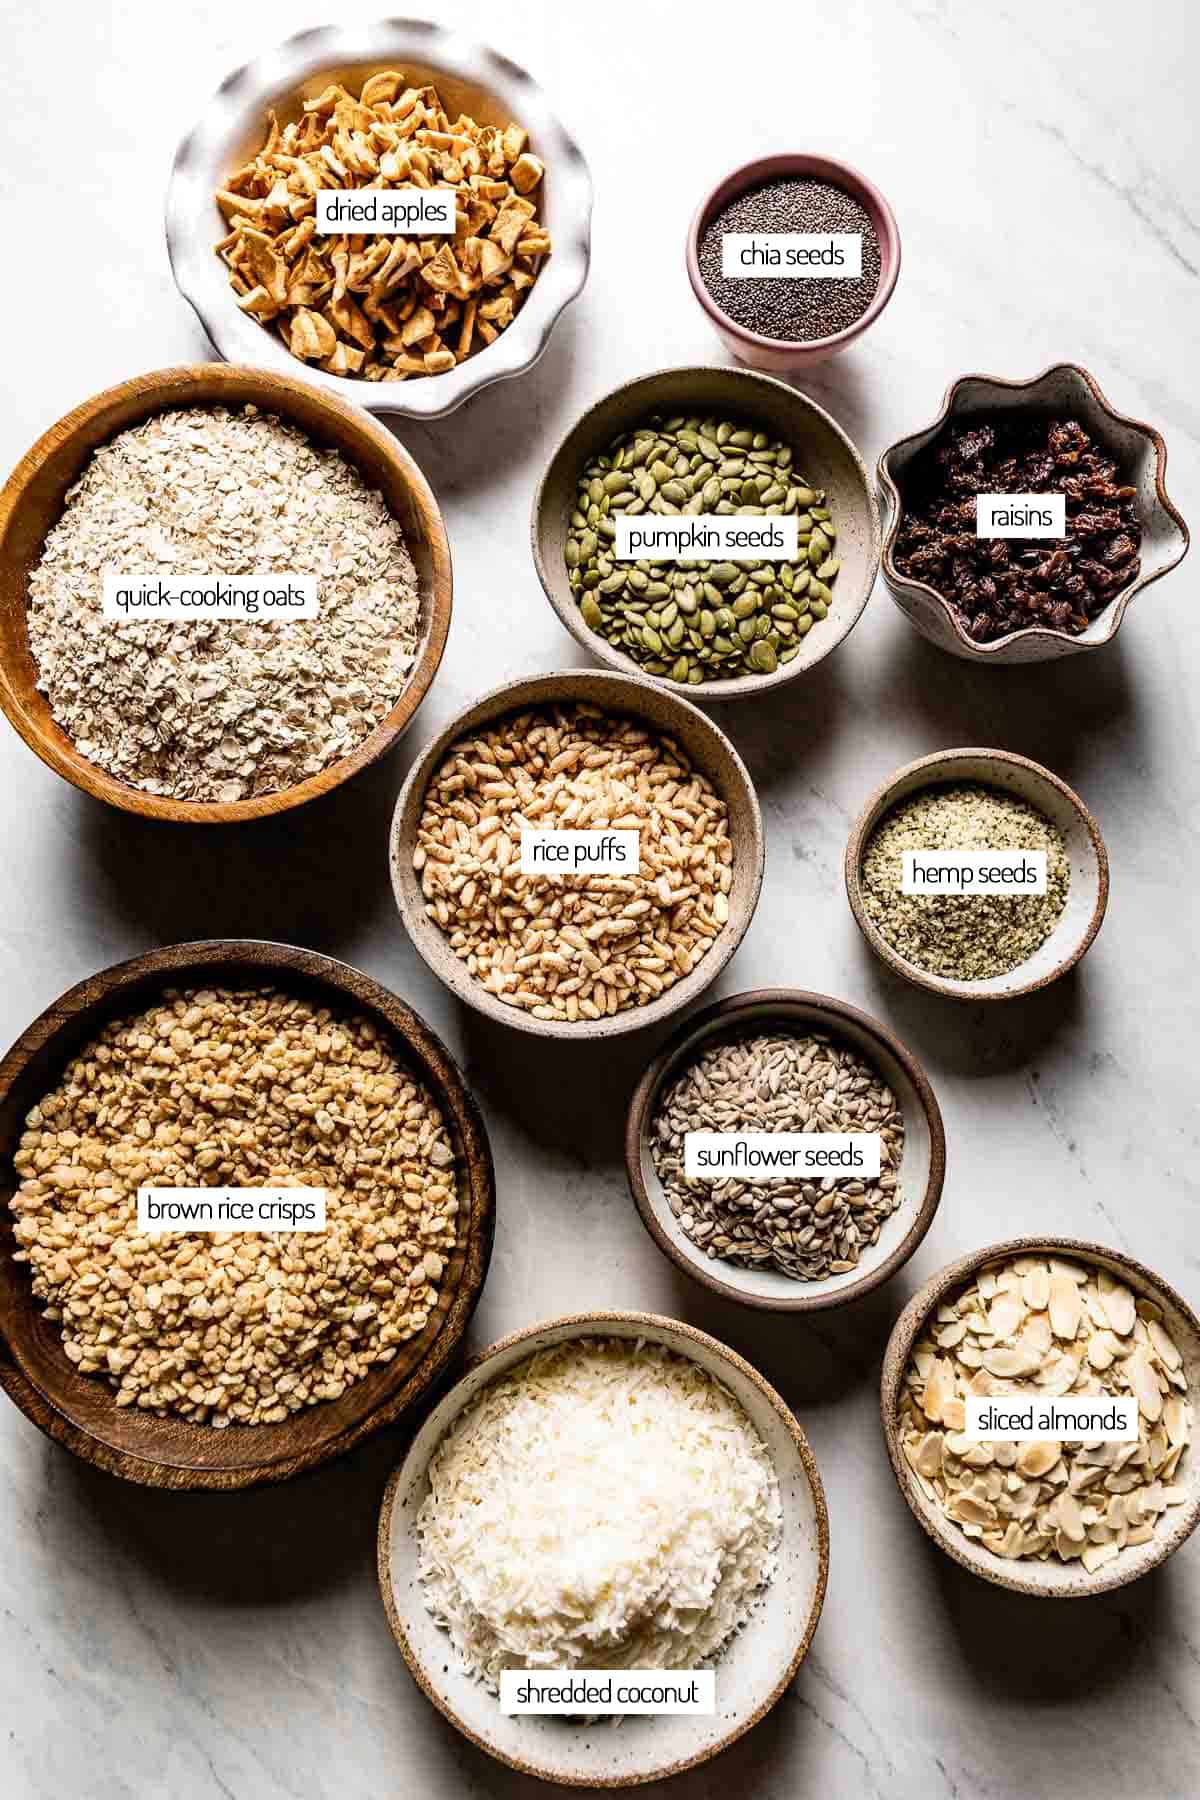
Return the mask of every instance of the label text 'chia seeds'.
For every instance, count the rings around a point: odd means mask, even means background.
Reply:
[[[801,279],[862,278],[862,233],[727,233],[722,238],[722,276],[726,279]]]

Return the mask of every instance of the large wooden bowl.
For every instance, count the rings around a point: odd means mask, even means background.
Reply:
[[[440,1040],[407,1005],[367,975],[305,949],[248,939],[174,945],[102,971],[71,989],[28,1027],[0,1064],[0,1388],[47,1434],[90,1463],[143,1485],[171,1488],[231,1490],[288,1478],[340,1454],[409,1408],[447,1367],[478,1301],[492,1251],[495,1204],[493,1165],[486,1131],[478,1106]],[[33,1295],[28,1266],[13,1262],[13,1223],[8,1204],[15,1185],[12,1157],[29,1110],[53,1086],[68,1062],[111,1020],[149,1005],[165,988],[254,982],[280,987],[336,1009],[370,1017],[439,1103],[456,1154],[459,1184],[460,1239],[448,1260],[435,1309],[424,1331],[337,1399],[306,1408],[281,1423],[218,1428],[116,1406],[114,1391],[101,1376],[80,1374],[65,1355],[60,1333]]]
[[[216,364],[197,364],[136,376],[84,402],[49,429],[20,461],[0,494],[0,706],[28,745],[50,767],[85,792],[125,810],[154,818],[193,823],[229,823],[283,812],[327,792],[380,757],[408,728],[437,671],[450,627],[452,580],[448,542],[436,498],[414,460],[389,432],[361,410],[306,383],[261,370]],[[119,432],[171,407],[215,405],[238,407],[248,402],[275,413],[321,445],[338,450],[381,495],[400,524],[417,572],[420,597],[419,648],[407,687],[387,715],[351,753],[306,780],[278,792],[229,803],[187,801],[155,796],[113,777],[82,755],[54,720],[46,697],[38,691],[27,629],[27,584],[48,532],[62,515],[66,495],[95,450]]]

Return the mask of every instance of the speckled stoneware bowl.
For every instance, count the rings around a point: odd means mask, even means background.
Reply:
[[[1200,1321],[1185,1301],[1161,1277],[1123,1253],[1081,1239],[1030,1236],[1003,1241],[953,1260],[935,1274],[910,1300],[892,1330],[884,1357],[881,1382],[881,1416],[887,1451],[898,1485],[919,1524],[937,1545],[969,1572],[1018,1593],[1047,1598],[1081,1598],[1109,1592],[1148,1573],[1179,1548],[1200,1521],[1200,1454],[1194,1441],[1183,1456],[1174,1479],[1187,1490],[1187,1499],[1160,1516],[1159,1528],[1146,1544],[1125,1547],[1114,1560],[1091,1574],[1077,1561],[1002,1558],[968,1537],[927,1498],[913,1480],[899,1444],[898,1417],[903,1376],[926,1319],[943,1300],[953,1297],[988,1263],[1018,1256],[1047,1254],[1102,1267],[1118,1277],[1138,1296],[1154,1301],[1162,1310],[1165,1324],[1180,1351],[1193,1405],[1200,1390]]]
[[[1050,660],[1097,648],[1114,638],[1134,597],[1181,561],[1190,544],[1189,529],[1165,490],[1166,446],[1157,430],[1116,412],[1086,369],[1063,362],[1023,382],[982,375],[964,375],[948,387],[940,413],[930,425],[896,442],[879,457],[878,481],[889,517],[882,553],[883,576],[894,600],[913,626],[927,639],[960,658],[983,664],[1019,664]],[[985,644],[970,638],[953,609],[929,584],[901,574],[893,560],[908,476],[917,457],[948,425],[981,416],[1025,413],[1074,418],[1117,460],[1123,482],[1137,488],[1143,529],[1140,572],[1078,635],[1048,627],[1030,627]]]
[[[786,1691],[808,1650],[822,1609],[829,1566],[829,1523],[821,1481],[806,1435],[781,1397],[748,1363],[715,1339],[681,1322],[638,1312],[600,1312],[557,1318],[516,1333],[485,1351],[428,1417],[386,1488],[378,1532],[378,1572],[389,1625],[412,1674],[428,1698],[473,1743],[521,1773],[571,1786],[595,1789],[631,1786],[676,1774],[711,1758],[759,1722]],[[459,1668],[451,1644],[424,1607],[419,1581],[415,1518],[428,1492],[428,1467],[445,1433],[482,1389],[546,1347],[593,1336],[648,1341],[691,1359],[723,1384],[743,1408],[768,1449],[779,1479],[784,1518],[777,1575],[761,1595],[752,1618],[716,1664],[716,1713],[710,1716],[626,1716],[618,1727],[608,1717],[588,1722],[543,1716],[505,1716],[494,1696]]]
[[[856,921],[873,951],[896,972],[932,993],[968,1000],[1002,1000],[1028,994],[1049,985],[1076,965],[1090,947],[1104,919],[1109,893],[1108,853],[1095,820],[1077,794],[1043,765],[1008,751],[962,747],[921,758],[897,770],[869,799],[852,828],[845,855],[844,872],[847,894]],[[906,798],[930,786],[977,782],[1022,799],[1042,812],[1063,833],[1070,864],[1070,883],[1065,906],[1054,929],[1033,956],[1003,975],[970,981],[954,980],[933,973],[904,958],[884,937],[866,913],[861,865],[873,830],[886,813]]]
[[[716,978],[736,950],[750,924],[760,893],[764,861],[764,837],[759,803],[751,778],[731,741],[697,708],[650,680],[591,670],[525,678],[491,691],[451,721],[431,743],[412,768],[398,799],[391,827],[389,858],[393,889],[403,925],[423,959],[460,1000],[500,1023],[538,1036],[579,1040],[619,1036],[662,1021],[693,1002]],[[729,920],[697,967],[652,1002],[596,1021],[562,1022],[536,1019],[524,1009],[502,1003],[475,979],[428,914],[412,860],[427,784],[452,745],[465,734],[523,710],[561,703],[584,703],[631,717],[676,740],[726,803],[733,851],[733,878]]]
[[[686,241],[685,262],[693,293],[726,349],[744,363],[773,372],[804,371],[836,354],[854,342],[878,319],[891,298],[899,274],[901,254],[900,233],[891,207],[877,187],[851,165],[828,157],[803,153],[782,153],[756,159],[732,171],[705,196],[693,216]],[[815,340],[779,340],[755,332],[736,322],[717,304],[704,283],[699,268],[699,246],[711,219],[727,204],[752,187],[779,177],[807,177],[837,186],[857,200],[870,217],[876,231],[880,254],[880,277],[874,298],[862,315],[843,331]]]
[[[807,1312],[826,1310],[862,1297],[890,1278],[912,1256],[929,1229],[940,1201],[945,1171],[945,1137],[940,1110],[925,1073],[911,1053],[880,1023],[838,999],[791,989],[767,989],[731,996],[686,1021],[650,1065],[635,1091],[627,1116],[625,1151],[627,1175],[641,1218],[660,1249],[688,1274],[716,1293],[750,1306],[774,1311]],[[651,1126],[661,1093],[705,1047],[715,1039],[771,1030],[824,1033],[860,1054],[887,1082],[899,1102],[906,1130],[899,1175],[900,1205],[883,1225],[878,1242],[864,1251],[855,1270],[812,1282],[801,1282],[776,1270],[747,1268],[706,1255],[684,1232],[669,1207],[651,1155]],[[773,1184],[764,1181],[759,1191],[767,1199]]]
[[[623,384],[590,407],[561,441],[535,494],[531,528],[533,557],[541,584],[560,621],[589,655],[619,671],[637,675],[694,700],[754,699],[803,675],[842,643],[859,620],[871,595],[879,565],[880,529],[878,510],[862,457],[842,428],[814,402],[782,382],[745,370],[699,366],[662,370]],[[719,679],[695,687],[644,674],[640,664],[586,625],[569,584],[564,551],[580,473],[593,456],[607,448],[614,438],[653,415],[681,413],[714,412],[742,419],[793,445],[794,463],[815,486],[825,489],[838,533],[836,549],[841,562],[828,615],[801,639],[799,655],[772,674]]]
[[[283,375],[300,375],[371,411],[423,419],[443,416],[492,383],[519,375],[538,361],[560,316],[584,285],[589,265],[592,183],[584,155],[530,75],[505,55],[431,21],[397,18],[304,30],[228,76],[176,153],[166,204],[167,247],[175,280],[220,354],[229,360],[267,367]],[[452,114],[462,110],[485,124],[521,123],[546,167],[540,211],[554,245],[514,322],[495,342],[445,374],[393,382],[373,382],[336,376],[295,359],[276,335],[242,312],[215,246],[228,230],[213,193],[261,145],[272,108],[283,124],[299,116],[304,102],[335,81],[354,87],[374,72],[397,68],[421,83],[434,82]]]

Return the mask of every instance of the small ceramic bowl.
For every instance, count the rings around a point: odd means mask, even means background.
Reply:
[[[494,1232],[495,1192],[491,1153],[482,1116],[456,1065],[434,1033],[402,1000],[356,969],[305,949],[255,940],[218,940],[169,946],[104,970],[67,991],[25,1031],[0,1062],[0,1386],[34,1424],[81,1459],[133,1482],[159,1488],[227,1491],[283,1480],[327,1462],[402,1415],[448,1367],[474,1311],[489,1267]],[[62,1336],[33,1295],[28,1265],[14,1263],[13,1221],[8,1202],[18,1181],[12,1162],[30,1109],[58,1082],[68,1064],[111,1022],[153,1004],[167,988],[266,985],[371,1021],[437,1101],[457,1155],[460,1240],[447,1260],[435,1307],[424,1330],[337,1398],[308,1407],[277,1423],[216,1427],[118,1405],[115,1392],[102,1376],[80,1373],[65,1354]]]
[[[1154,1536],[1144,1544],[1124,1548],[1115,1559],[1091,1574],[1077,1561],[1002,1558],[965,1535],[918,1487],[904,1458],[899,1439],[899,1410],[904,1375],[915,1343],[934,1308],[963,1289],[982,1267],[996,1260],[1044,1254],[1105,1268],[1139,1296],[1161,1307],[1165,1324],[1181,1353],[1193,1406],[1200,1387],[1200,1320],[1182,1298],[1161,1277],[1123,1253],[1079,1239],[1032,1236],[997,1243],[951,1261],[921,1287],[898,1317],[886,1347],[881,1377],[881,1415],[887,1451],[897,1483],[915,1518],[932,1540],[967,1571],[1012,1591],[1033,1596],[1066,1599],[1093,1596],[1124,1586],[1165,1561],[1184,1542],[1200,1521],[1200,1456],[1194,1443],[1185,1451],[1173,1480],[1187,1490],[1187,1499],[1162,1515]]]
[[[386,1488],[378,1532],[378,1573],[389,1624],[410,1671],[427,1697],[472,1743],[523,1774],[589,1790],[630,1786],[678,1774],[718,1754],[762,1719],[788,1688],[806,1655],[820,1616],[828,1574],[829,1526],[821,1480],[805,1434],[782,1398],[747,1362],[715,1339],[681,1322],[639,1312],[600,1312],[564,1317],[526,1328],[486,1350],[428,1417]],[[698,1364],[732,1393],[760,1435],[778,1474],[784,1511],[778,1573],[761,1595],[752,1618],[716,1663],[716,1713],[710,1716],[626,1716],[617,1730],[609,1717],[590,1721],[501,1714],[498,1699],[460,1669],[452,1645],[424,1607],[418,1575],[417,1514],[428,1493],[428,1466],[447,1431],[482,1390],[542,1349],[594,1336],[658,1343]]]
[[[222,357],[311,380],[343,399],[374,412],[424,419],[445,416],[493,382],[521,375],[539,359],[560,316],[584,285],[589,265],[592,183],[584,156],[530,75],[505,55],[430,21],[397,18],[305,30],[228,76],[177,151],[166,202],[166,244],[177,284]],[[539,192],[541,213],[554,245],[514,322],[493,343],[444,374],[392,382],[373,382],[336,376],[295,359],[276,335],[241,310],[215,246],[228,230],[213,193],[262,145],[270,110],[285,124],[301,115],[302,103],[337,81],[356,91],[371,73],[398,68],[418,83],[435,83],[452,116],[461,110],[485,124],[521,123],[547,170]]]
[[[745,370],[713,367],[686,367],[659,371],[623,384],[589,408],[561,441],[535,494],[531,526],[532,553],[542,588],[563,625],[588,654],[616,670],[636,675],[697,701],[754,699],[799,678],[840,645],[861,617],[872,592],[879,564],[880,528],[878,511],[861,455],[839,425],[814,402],[783,383]],[[638,662],[586,625],[569,582],[564,555],[579,474],[593,456],[606,449],[615,437],[656,413],[669,415],[680,412],[716,413],[744,419],[794,446],[795,464],[816,487],[827,489],[829,507],[838,530],[837,553],[841,562],[828,615],[801,639],[799,654],[772,674],[712,680],[698,687],[646,675]]]
[[[393,888],[402,923],[423,959],[458,998],[495,1021],[538,1036],[581,1041],[623,1035],[657,1023],[682,1010],[715,980],[736,950],[751,922],[760,892],[764,861],[764,840],[760,809],[752,780],[732,743],[700,710],[651,681],[592,670],[529,677],[493,690],[451,721],[427,747],[411,770],[398,799],[391,827],[389,855]],[[600,1020],[571,1023],[537,1019],[522,1008],[504,1004],[471,975],[428,913],[412,860],[426,788],[449,749],[461,736],[528,708],[581,702],[615,714],[631,715],[655,731],[674,738],[727,804],[733,853],[733,875],[728,922],[696,967],[651,1003],[626,1009]]]
[[[227,824],[281,813],[324,795],[382,756],[406,731],[438,671],[449,629],[452,607],[452,576],[448,543],[437,500],[413,458],[386,428],[361,411],[299,379],[294,371],[285,375],[215,363],[183,366],[134,377],[87,400],[50,428],[29,450],[0,492],[0,705],[17,732],[45,764],[82,791],[126,811],[157,819],[193,824]],[[418,651],[404,692],[378,725],[352,752],[307,779],[282,790],[232,802],[201,802],[154,795],[112,776],[82,754],[55,720],[45,695],[39,690],[27,625],[28,582],[49,531],[62,515],[67,493],[100,445],[168,408],[222,406],[235,409],[251,403],[300,429],[315,443],[338,451],[382,497],[401,527],[417,573],[420,603]]]
[[[881,561],[885,580],[896,604],[922,636],[960,658],[982,664],[1020,664],[1050,660],[1094,649],[1113,640],[1134,597],[1181,562],[1191,542],[1188,527],[1165,491],[1166,447],[1159,432],[1114,410],[1091,374],[1077,365],[1064,362],[1022,382],[982,375],[964,375],[948,387],[939,416],[928,426],[894,443],[878,460],[878,482],[889,516]],[[1143,530],[1140,574],[1114,597],[1079,635],[1038,625],[983,644],[970,638],[953,607],[930,585],[899,572],[894,557],[908,480],[915,461],[950,422],[1017,414],[1074,418],[1117,462],[1123,483],[1137,487]]]
[[[901,257],[900,235],[892,209],[880,191],[863,174],[842,161],[807,153],[782,153],[753,160],[730,173],[705,196],[693,216],[686,240],[685,258],[688,275],[695,297],[727,350],[741,361],[759,369],[779,373],[803,371],[846,349],[878,319],[891,297],[898,279]],[[747,190],[778,177],[805,177],[827,182],[850,194],[868,213],[878,237],[881,267],[877,290],[868,308],[852,325],[837,333],[815,340],[786,341],[764,336],[737,323],[718,305],[703,282],[699,265],[699,248],[710,221],[730,202]]]
[[[847,893],[856,922],[875,953],[897,973],[930,992],[961,999],[1000,1000],[1028,994],[1045,987],[1072,969],[1089,949],[1103,921],[1109,896],[1109,858],[1097,824],[1079,796],[1046,767],[1012,752],[963,747],[921,758],[897,770],[869,799],[852,828],[845,855],[844,872]],[[884,937],[865,911],[862,864],[873,829],[883,816],[902,800],[930,786],[975,782],[1001,790],[1037,808],[1063,834],[1070,863],[1070,884],[1065,906],[1054,929],[1031,958],[1004,974],[968,982],[937,975],[904,958]]]
[[[784,1312],[822,1312],[863,1296],[890,1278],[913,1254],[926,1235],[940,1202],[945,1170],[945,1138],[940,1110],[926,1075],[912,1054],[882,1025],[855,1008],[830,997],[791,989],[766,989],[728,997],[687,1020],[649,1066],[635,1090],[626,1120],[625,1155],[628,1180],[643,1222],[660,1249],[693,1278],[714,1292],[752,1307]],[[706,1045],[718,1038],[777,1029],[794,1033],[823,1032],[857,1052],[883,1076],[899,1101],[906,1137],[899,1173],[900,1206],[883,1225],[878,1243],[866,1249],[854,1270],[805,1283],[774,1270],[750,1269],[705,1254],[683,1231],[666,1198],[652,1158],[652,1123],[661,1094]],[[761,1184],[763,1196],[769,1196],[770,1182]]]

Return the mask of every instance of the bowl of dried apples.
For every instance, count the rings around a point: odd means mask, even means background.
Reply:
[[[177,152],[167,197],[166,232],[172,273],[223,357],[309,378],[371,411],[425,418],[444,416],[490,383],[520,375],[540,357],[562,312],[583,288],[589,266],[592,186],[585,158],[533,79],[509,58],[430,22],[395,19],[305,31],[228,76]]]

